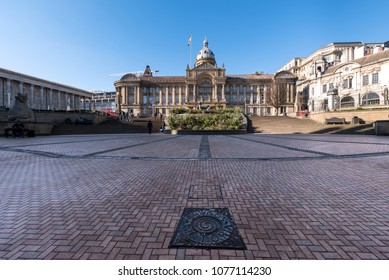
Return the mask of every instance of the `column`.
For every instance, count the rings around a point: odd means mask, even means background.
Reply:
[[[180,105],[182,105],[182,86],[180,86],[179,89],[179,100],[178,100]]]
[[[124,98],[125,102],[123,103],[128,104],[129,102],[129,95],[128,88],[129,87],[125,86],[125,97]]]
[[[193,101],[196,102],[197,101],[196,90],[196,84],[194,84],[193,87]]]
[[[153,91],[153,105],[156,104],[156,88],[154,88]]]
[[[177,87],[173,86],[172,93],[172,104],[175,105],[175,94],[176,96],[175,88]]]
[[[49,99],[48,106],[48,110],[52,110],[53,108],[53,92],[51,88],[49,91]]]
[[[126,98],[125,100],[126,92],[126,86],[122,86],[121,89],[121,97],[120,95],[121,99],[120,102],[121,106],[125,104],[125,102]]]
[[[187,103],[189,102],[188,98],[189,94],[189,87],[190,86],[186,85],[185,94],[185,99]]]
[[[137,86],[136,89],[136,104],[139,105],[140,105],[140,86]]]
[[[243,89],[243,91],[244,103],[246,104],[247,90],[246,91],[247,86],[246,85]]]
[[[169,88],[168,85],[165,89],[165,95],[166,107],[169,103],[169,99],[168,101],[169,93]]]
[[[29,101],[29,107],[31,108],[35,107],[33,106],[34,104],[34,85],[31,84],[30,86]]]
[[[22,94],[24,93],[23,88],[23,82],[19,82],[19,93]]]
[[[58,89],[57,96],[57,110],[60,110],[61,108],[61,95],[59,90]]]
[[[222,87],[222,101],[224,101],[224,103],[226,99],[225,98],[225,85],[223,82]]]
[[[253,86],[250,86],[250,104],[253,104]]]
[[[70,110],[70,100],[68,100],[68,94],[69,93],[65,92],[65,109],[66,111]]]
[[[257,100],[256,104],[260,104],[260,85],[257,85]]]
[[[81,96],[78,95],[77,97],[78,101],[78,104],[79,110],[84,109],[82,107],[81,100]]]
[[[217,89],[218,85],[216,84],[215,83],[212,95],[212,97],[211,101],[216,101],[217,99]]]
[[[163,102],[162,101],[163,97],[162,92],[162,87],[159,87],[159,105],[162,105]]]
[[[263,104],[267,104],[267,86],[268,85],[264,84],[264,91],[263,89],[264,100]]]
[[[11,107],[11,79],[7,79],[6,82],[6,88],[7,100],[6,107],[9,108]]]
[[[72,94],[72,106],[74,111],[76,109],[75,102],[75,96],[76,95]]]
[[[41,86],[40,89],[40,95],[38,107],[38,110],[41,110],[44,106],[43,107],[44,93],[44,87]]]

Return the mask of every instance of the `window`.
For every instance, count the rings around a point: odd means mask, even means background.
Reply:
[[[348,79],[344,79],[346,80],[343,80],[343,88],[346,89],[348,88]]]
[[[372,84],[377,84],[378,82],[378,73],[374,73],[373,75],[372,73]]]
[[[327,91],[327,84],[324,84],[323,87],[323,93],[326,93]]]
[[[334,89],[334,87],[333,83],[330,83],[329,86],[329,90]]]
[[[343,88],[345,89],[352,88],[352,79],[344,79],[343,82]]]
[[[377,105],[379,105],[380,101],[378,94],[374,93],[367,93],[369,94],[365,94],[362,98],[362,106]]]
[[[354,107],[354,98],[350,96],[348,96],[343,98],[342,97],[340,104],[341,102],[341,108],[348,107]]]
[[[369,84],[369,76],[368,75],[364,75],[363,78],[363,84],[364,86]]]

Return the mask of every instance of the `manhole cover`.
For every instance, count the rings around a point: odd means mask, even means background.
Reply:
[[[169,246],[172,248],[182,247],[216,249],[246,249],[244,242],[229,212],[228,208],[212,208],[208,209],[200,208],[185,208]]]

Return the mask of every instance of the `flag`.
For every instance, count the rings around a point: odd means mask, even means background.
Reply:
[[[192,45],[191,44],[192,39],[192,35],[190,35],[190,38],[188,40],[188,46]]]

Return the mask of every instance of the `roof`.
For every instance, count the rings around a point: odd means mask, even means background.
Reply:
[[[358,59],[354,60],[354,62],[359,64],[362,66],[375,62],[376,62],[387,59],[389,58],[389,50],[385,50],[385,51],[380,52],[363,57]]]
[[[259,74],[253,73],[255,74],[244,74],[230,75],[226,75],[227,77],[227,79],[236,80],[234,79],[249,80],[260,80],[273,79],[274,77],[274,75],[272,74]]]
[[[184,76],[156,76],[138,77],[132,74],[128,74],[124,76],[123,76],[121,80],[119,81],[136,81],[144,83],[160,84],[165,83],[185,83],[186,77]],[[244,82],[248,80],[269,80],[274,78],[274,74],[257,74],[253,73],[255,74],[248,74],[230,75],[226,75],[227,80],[238,82]]]

